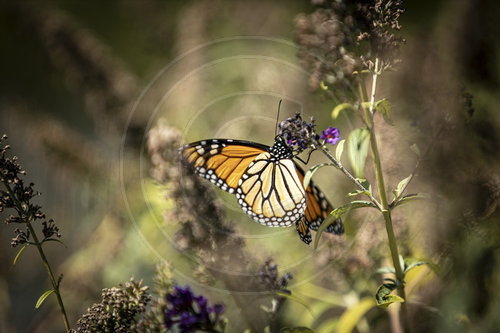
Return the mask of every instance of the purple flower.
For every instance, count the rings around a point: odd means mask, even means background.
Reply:
[[[323,130],[322,132],[321,139],[325,140],[325,143],[329,143],[333,145],[335,145],[341,138],[339,135],[339,131],[337,128],[331,127],[327,127],[329,128],[325,131]]]
[[[167,307],[164,313],[165,326],[170,329],[176,325],[181,332],[192,332],[200,330],[205,330],[215,332],[220,332],[215,328],[223,326],[223,322],[219,317],[225,310],[224,305],[220,304],[216,304],[212,307],[208,307],[208,300],[202,295],[197,296],[191,291],[189,286],[183,288],[175,284],[173,292],[166,295]]]

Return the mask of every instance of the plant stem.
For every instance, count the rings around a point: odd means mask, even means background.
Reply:
[[[370,199],[378,208],[378,209],[382,211],[383,207],[382,206],[361,183],[341,165],[341,163],[334,158],[327,149],[322,146],[323,145],[318,144],[317,147],[333,162],[334,166],[344,173],[359,189],[368,193],[369,194],[367,194]]]
[[[64,324],[65,324],[66,332],[69,332],[70,328],[69,322],[67,316],[60,292],[58,283],[56,281],[49,263],[44,253],[42,246],[39,241],[36,235],[33,227],[28,220],[27,225],[32,235],[43,263],[46,269],[52,284],[63,318]]]
[[[379,194],[382,207],[382,212],[385,222],[388,238],[390,250],[398,284],[397,288],[399,296],[406,300],[405,292],[403,283],[404,277],[397,245],[392,223],[391,213],[387,199],[385,186],[381,163],[377,142],[374,125],[373,117],[375,101],[375,95],[377,82],[377,78],[379,74],[379,59],[376,57],[375,66],[372,76],[372,83],[369,109],[365,108],[365,117],[367,121],[370,134],[370,139],[371,149],[373,157],[373,161]],[[406,325],[406,313],[405,304],[402,302],[402,311],[403,321]],[[366,88],[360,87],[362,101],[366,101]]]
[[[56,281],[49,263],[46,257],[41,244],[30,221],[31,217],[27,217],[26,224],[34,240],[34,244],[37,248],[43,263],[46,269],[52,284],[54,292],[56,296],[61,312],[66,330],[69,333],[70,327],[66,312],[59,288],[59,285]],[[28,212],[25,211],[10,187],[9,183],[3,182],[12,198],[16,198],[16,206],[18,212],[22,217],[22,215],[29,216]]]

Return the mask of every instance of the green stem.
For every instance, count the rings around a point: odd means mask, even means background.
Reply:
[[[318,144],[317,146],[333,163],[336,168],[337,168],[347,176],[359,189],[368,193],[369,194],[367,194],[370,199],[378,208],[378,209],[382,211],[382,206],[361,183],[341,165],[341,163],[334,158],[326,148],[325,149],[322,145]]]
[[[385,222],[388,238],[390,250],[398,284],[397,288],[399,296],[406,300],[405,292],[403,283],[404,277],[403,269],[402,269],[396,240],[393,228],[391,214],[387,198],[381,163],[375,131],[373,118],[375,101],[375,96],[377,80],[379,73],[379,59],[377,58],[375,62],[375,68],[372,77],[372,83],[369,109],[364,108],[365,113],[365,117],[367,121],[370,134],[370,139],[371,149],[373,157],[373,161],[379,194],[382,207],[382,212]],[[366,101],[366,88],[364,87],[360,87],[361,97],[363,101]],[[403,302],[402,307],[403,322],[406,323],[406,314],[405,305]]]
[[[46,257],[41,244],[30,221],[30,217],[27,218],[26,224],[34,240],[34,244],[37,248],[43,263],[46,269],[48,274],[62,314],[65,327],[67,332],[69,333],[70,327],[66,312],[62,298],[60,292],[58,283],[56,281],[49,263]],[[28,212],[25,211],[13,192],[8,183],[4,182],[4,186],[5,185],[12,198],[16,198],[16,203],[17,209],[19,214],[29,216]]]
[[[61,296],[58,283],[56,281],[49,263],[46,257],[42,247],[36,235],[33,227],[30,222],[27,222],[27,225],[32,235],[43,263],[46,269],[52,284],[63,318],[64,324],[65,324],[66,332],[69,332],[70,328],[69,322],[67,316],[63,301]]]

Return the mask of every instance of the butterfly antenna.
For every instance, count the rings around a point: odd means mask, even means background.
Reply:
[[[277,117],[276,120],[275,133],[275,137],[277,136],[277,132],[279,124],[279,118],[280,108],[282,101],[282,99],[280,99],[278,107]]]

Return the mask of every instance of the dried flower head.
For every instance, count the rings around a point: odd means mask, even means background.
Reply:
[[[351,88],[355,82],[354,72],[365,68],[372,69],[375,57],[380,59],[382,69],[389,69],[398,62],[398,51],[405,40],[394,33],[400,29],[399,18],[403,12],[401,0],[364,0],[356,2],[345,0],[317,0],[312,2],[317,8],[311,15],[301,14],[296,18],[296,37],[299,48],[298,56],[303,66],[311,72],[309,80],[309,84],[313,90],[317,90],[322,86],[325,91],[327,86],[333,85],[337,89],[328,89],[326,93],[340,100],[352,92]]]
[[[295,152],[299,153],[308,148],[312,145],[316,143],[319,138],[319,136],[315,131],[314,117],[311,117],[310,123],[303,121],[299,112],[297,112],[294,117],[288,118],[280,123],[279,128],[279,135],[285,139],[288,145],[294,147]]]
[[[208,331],[211,332],[220,332],[224,326],[224,322],[221,317],[225,310],[224,304],[216,304],[212,307],[208,306],[208,301],[203,295],[197,296],[191,291],[189,286],[183,288],[175,284],[173,292],[166,295],[167,307],[164,314],[165,318],[165,325],[168,330],[177,327],[182,332]]]
[[[8,158],[7,153],[10,148],[10,145],[4,145],[0,151],[0,182],[4,186],[0,193],[0,213],[5,209],[14,209],[17,215],[9,215],[5,220],[5,224],[17,223],[26,224],[45,219],[45,215],[41,210],[41,206],[32,203],[31,200],[40,193],[33,189],[33,182],[26,186],[22,178],[26,173],[19,163],[17,157]],[[44,238],[40,241],[41,243],[53,236],[61,237],[58,228],[52,220],[42,222]],[[15,230],[16,237],[12,239],[11,245],[14,247],[21,244],[30,243],[32,236],[28,229],[22,232],[18,227]],[[8,138],[4,134],[0,139],[0,144]]]
[[[279,277],[278,270],[278,265],[273,263],[273,259],[268,259],[258,272],[259,281],[261,284],[264,290],[268,291],[285,293],[290,295],[291,291],[287,289],[288,283],[293,277],[291,273],[287,272],[284,276]],[[271,308],[266,311],[272,316],[276,315],[281,308],[286,299],[285,297],[275,294],[272,299],[271,304],[272,304]]]
[[[77,328],[72,332],[141,332],[137,325],[140,315],[146,311],[146,307],[151,298],[148,292],[148,287],[142,285],[142,280],[137,282],[132,278],[124,285],[121,284],[117,287],[103,289],[102,294],[102,301],[91,306],[86,313],[77,321]]]

